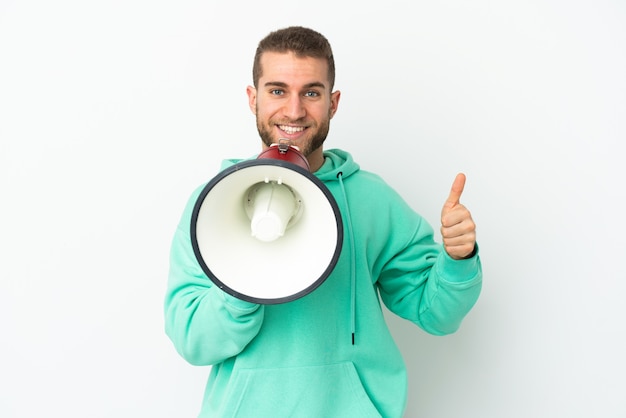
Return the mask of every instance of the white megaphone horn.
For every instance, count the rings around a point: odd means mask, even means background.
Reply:
[[[224,291],[242,300],[265,304],[283,303],[303,297],[321,285],[331,273],[337,263],[343,242],[343,224],[337,203],[325,185],[310,172],[308,161],[301,152],[287,141],[281,140],[258,155],[256,159],[243,161],[222,171],[203,188],[194,206],[191,222],[191,242],[197,261],[211,281]]]

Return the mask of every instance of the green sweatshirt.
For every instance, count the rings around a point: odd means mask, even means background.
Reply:
[[[212,365],[199,417],[308,417],[319,418],[340,417],[401,417],[406,406],[407,378],[404,362],[384,320],[380,299],[394,313],[416,324],[430,334],[443,335],[455,332],[479,296],[483,279],[478,254],[467,260],[452,260],[435,241],[432,227],[410,208],[404,200],[378,176],[360,169],[347,152],[335,149],[325,151],[325,163],[315,174],[329,189],[338,203],[342,216],[344,231],[343,247],[335,269],[316,290],[297,300],[280,304],[260,305],[234,298],[213,285],[196,260],[190,240],[190,225],[193,208],[202,188],[198,188],[191,196],[175,234],[171,249],[170,270],[165,305],[165,328],[178,353],[192,365]],[[234,164],[239,160],[229,160],[227,164]]]

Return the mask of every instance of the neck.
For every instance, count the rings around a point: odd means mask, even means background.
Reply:
[[[320,147],[306,157],[309,163],[311,173],[315,173],[322,166],[324,162],[323,150],[322,147]]]

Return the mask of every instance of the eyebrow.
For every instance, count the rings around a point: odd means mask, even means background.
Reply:
[[[264,84],[264,87],[280,87],[287,88],[288,86],[286,83],[277,81],[269,81]],[[327,87],[321,82],[313,82],[311,83],[306,84],[302,87],[305,89],[314,88],[316,87],[323,88]]]

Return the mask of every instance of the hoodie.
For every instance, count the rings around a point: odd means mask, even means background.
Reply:
[[[204,273],[195,258],[190,239],[191,214],[202,187],[193,192],[184,211],[171,246],[170,268],[165,304],[165,328],[178,353],[192,365],[212,365],[199,417],[360,417],[403,417],[407,395],[407,376],[404,361],[385,322],[380,301],[396,315],[411,321],[430,334],[443,335],[455,332],[478,298],[483,280],[478,252],[467,260],[453,260],[434,239],[434,229],[377,175],[360,169],[349,153],[335,149],[324,151],[325,162],[314,175],[325,184],[337,201],[342,217],[344,232],[343,246],[334,270],[318,288],[301,298],[283,304],[261,305],[234,298],[216,287]],[[224,168],[241,160],[226,160]]]

